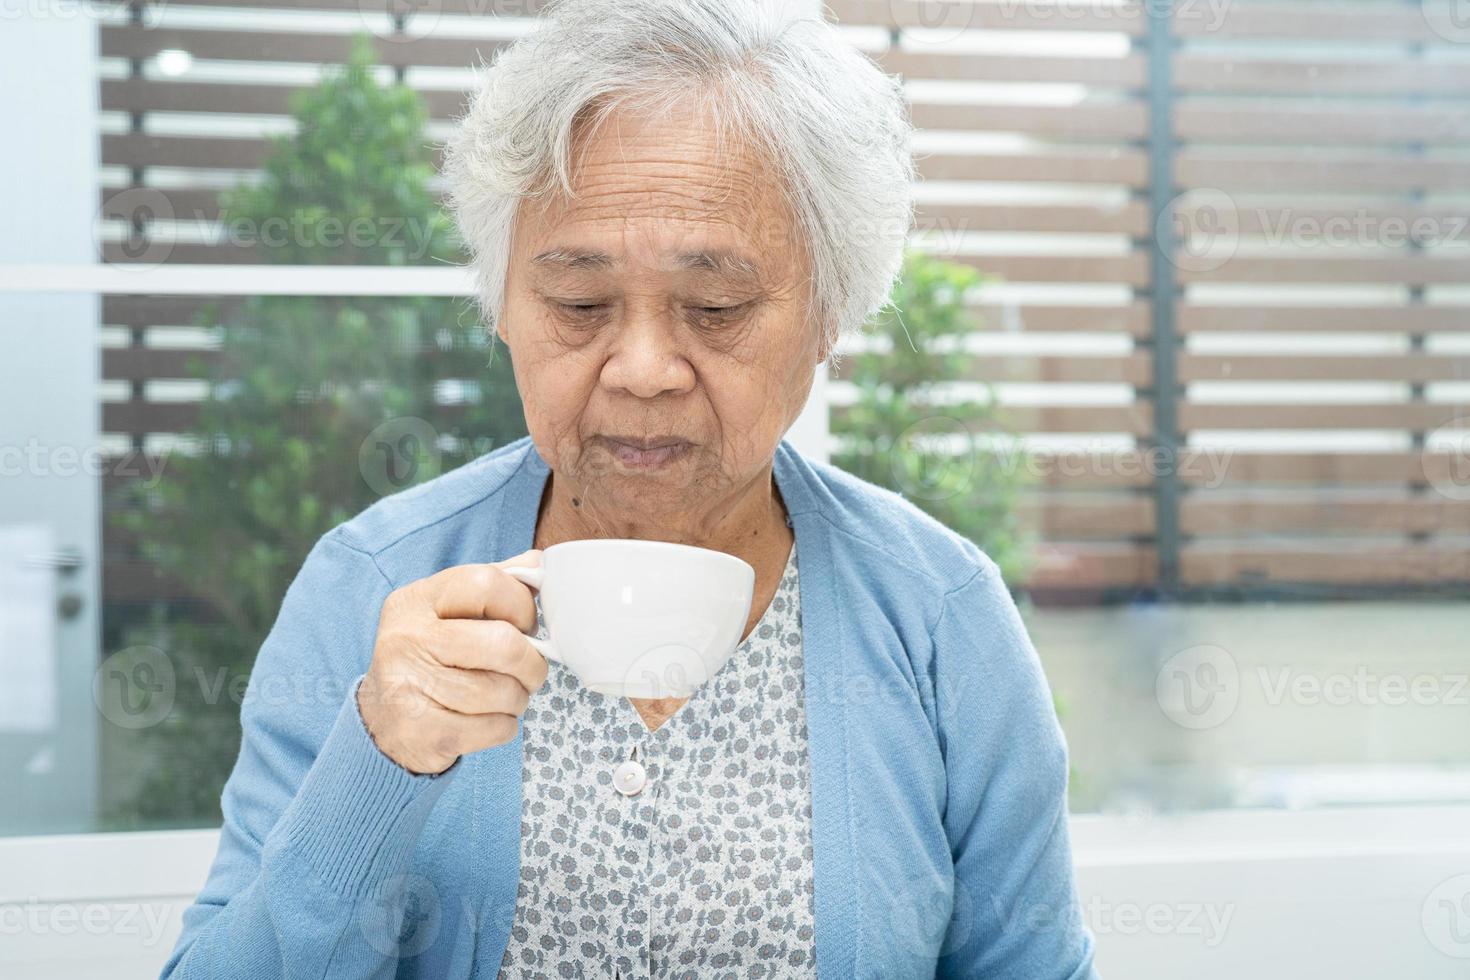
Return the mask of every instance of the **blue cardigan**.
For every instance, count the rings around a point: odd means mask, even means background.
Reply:
[[[820,980],[987,977],[1044,980],[1093,977],[1093,946],[1076,898],[1066,820],[1067,754],[1039,662],[994,564],[974,546],[891,492],[803,456],[783,440],[774,457],[774,476],[794,528],[799,557],[811,777],[817,967]],[[260,652],[242,706],[243,745],[222,797],[223,825],[218,854],[162,976],[174,978],[494,978],[513,922],[519,876],[522,739],[464,757],[439,776],[411,775],[378,751],[360,720],[353,692],[370,662],[381,603],[391,590],[452,565],[502,560],[529,549],[549,468],[525,437],[433,481],[385,499],[321,538],[305,561]]]

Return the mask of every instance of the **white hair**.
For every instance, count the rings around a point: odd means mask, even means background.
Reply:
[[[911,126],[900,79],[886,74],[818,15],[794,13],[788,0],[550,0],[537,31],[500,50],[491,65],[477,68],[475,92],[444,149],[448,202],[474,262],[479,307],[492,331],[502,315],[514,220],[521,201],[557,190],[572,198],[571,162],[574,141],[620,106],[658,112],[691,95],[710,111],[720,137],[732,128],[776,172],[812,269],[810,318],[820,324],[826,350],[887,307],[913,220]]]

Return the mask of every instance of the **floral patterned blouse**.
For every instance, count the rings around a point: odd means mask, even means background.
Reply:
[[[798,978],[815,976],[811,805],[797,561],[794,543],[775,597],[729,662],[656,730],[650,731],[629,700],[590,692],[562,664],[550,663],[548,680],[521,715],[524,743],[521,873],[514,921],[501,965],[500,978]],[[538,605],[538,637],[547,635]]]

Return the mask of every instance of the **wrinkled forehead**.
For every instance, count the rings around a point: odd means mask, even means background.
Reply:
[[[523,206],[518,235],[520,256],[573,271],[595,271],[617,261],[615,238],[627,249],[656,256],[668,271],[702,272],[732,279],[760,275],[759,255],[777,253],[791,244],[791,221],[776,173],[746,139],[724,132],[705,114],[686,107],[663,115],[628,109],[611,112],[599,125],[582,133],[571,159],[571,195],[559,189]]]

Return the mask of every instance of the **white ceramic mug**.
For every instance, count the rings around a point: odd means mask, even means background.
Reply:
[[[537,591],[549,639],[529,638],[542,655],[569,668],[587,688],[606,695],[641,698],[688,697],[727,663],[742,639],[751,607],[755,574],[748,562],[722,552],[682,544],[630,539],[588,539],[559,543],[543,550],[540,567],[504,567],[504,571]]]

